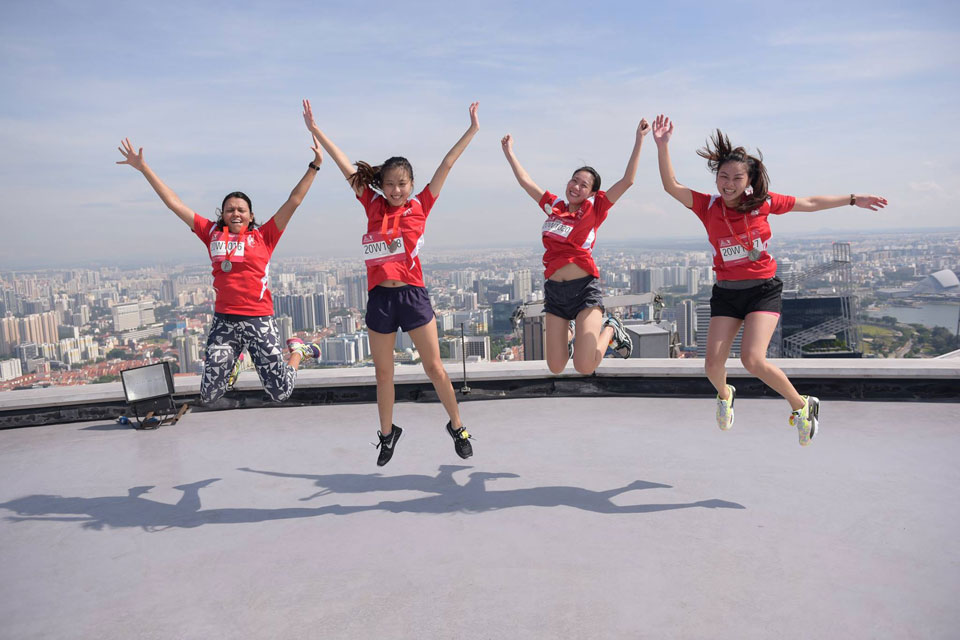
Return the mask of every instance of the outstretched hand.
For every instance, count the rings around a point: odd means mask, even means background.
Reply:
[[[503,151],[508,154],[512,151],[513,140],[511,134],[508,133],[501,139],[501,143]]]
[[[479,102],[472,102],[469,108],[470,118],[471,120],[470,129],[474,131],[479,131],[478,108]]]
[[[884,208],[888,203],[886,199],[882,197],[871,195],[855,195],[855,205],[859,207],[868,209],[874,211]]]
[[[308,129],[312,131],[316,127],[316,123],[315,123],[311,105],[309,99],[305,99],[302,101],[303,111],[303,115],[304,121]]]
[[[323,158],[321,143],[315,135],[312,136],[313,141],[313,145],[311,149],[315,154],[314,164],[318,165],[322,164]]]
[[[651,126],[645,118],[642,117],[637,129],[637,138],[641,139],[648,134],[651,130]]]
[[[121,161],[117,161],[116,164],[128,164],[138,171],[142,171],[144,164],[142,146],[137,153],[133,153],[133,148],[128,138],[125,138],[122,142],[122,146],[118,147],[119,150],[125,159]]]
[[[658,145],[668,143],[674,130],[674,126],[670,119],[662,114],[660,114],[655,118],[653,126],[653,134],[654,140]]]

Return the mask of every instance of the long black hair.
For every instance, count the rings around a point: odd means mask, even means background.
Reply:
[[[763,162],[763,156],[758,148],[756,156],[748,154],[743,146],[733,147],[729,139],[721,130],[717,129],[715,134],[709,139],[705,147],[697,151],[698,155],[707,160],[708,167],[716,175],[724,164],[731,161],[743,163],[747,167],[749,184],[752,189],[751,194],[744,193],[736,209],[741,212],[749,212],[761,206],[768,197],[769,178]]]

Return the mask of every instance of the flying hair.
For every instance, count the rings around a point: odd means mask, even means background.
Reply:
[[[769,178],[763,162],[763,156],[758,148],[756,156],[749,155],[743,146],[734,147],[727,136],[718,128],[715,134],[709,139],[705,147],[697,151],[698,155],[707,160],[708,167],[716,175],[724,164],[732,161],[742,163],[747,167],[749,184],[752,189],[752,193],[748,195],[744,192],[736,210],[742,212],[749,212],[761,206],[768,197]]]

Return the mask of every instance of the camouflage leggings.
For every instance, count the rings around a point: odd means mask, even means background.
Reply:
[[[206,405],[219,399],[226,393],[229,376],[241,352],[246,348],[254,364],[265,391],[274,402],[281,402],[290,397],[295,385],[297,371],[284,361],[276,326],[272,316],[247,317],[216,314],[207,341],[205,366],[201,384],[201,400]]]

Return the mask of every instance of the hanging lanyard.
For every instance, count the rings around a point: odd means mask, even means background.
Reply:
[[[388,226],[390,216],[388,214],[384,213],[381,226],[381,234],[388,242],[392,242],[394,237],[398,236],[399,225],[403,212],[399,212],[393,216],[393,226],[389,233],[387,228]]]
[[[745,251],[750,252],[754,249],[752,239],[750,235],[750,226],[746,215],[744,215],[745,231],[747,238],[747,243],[742,242],[738,234],[734,230],[730,222],[727,217],[725,205],[721,196],[722,217],[731,234],[737,242]]]

